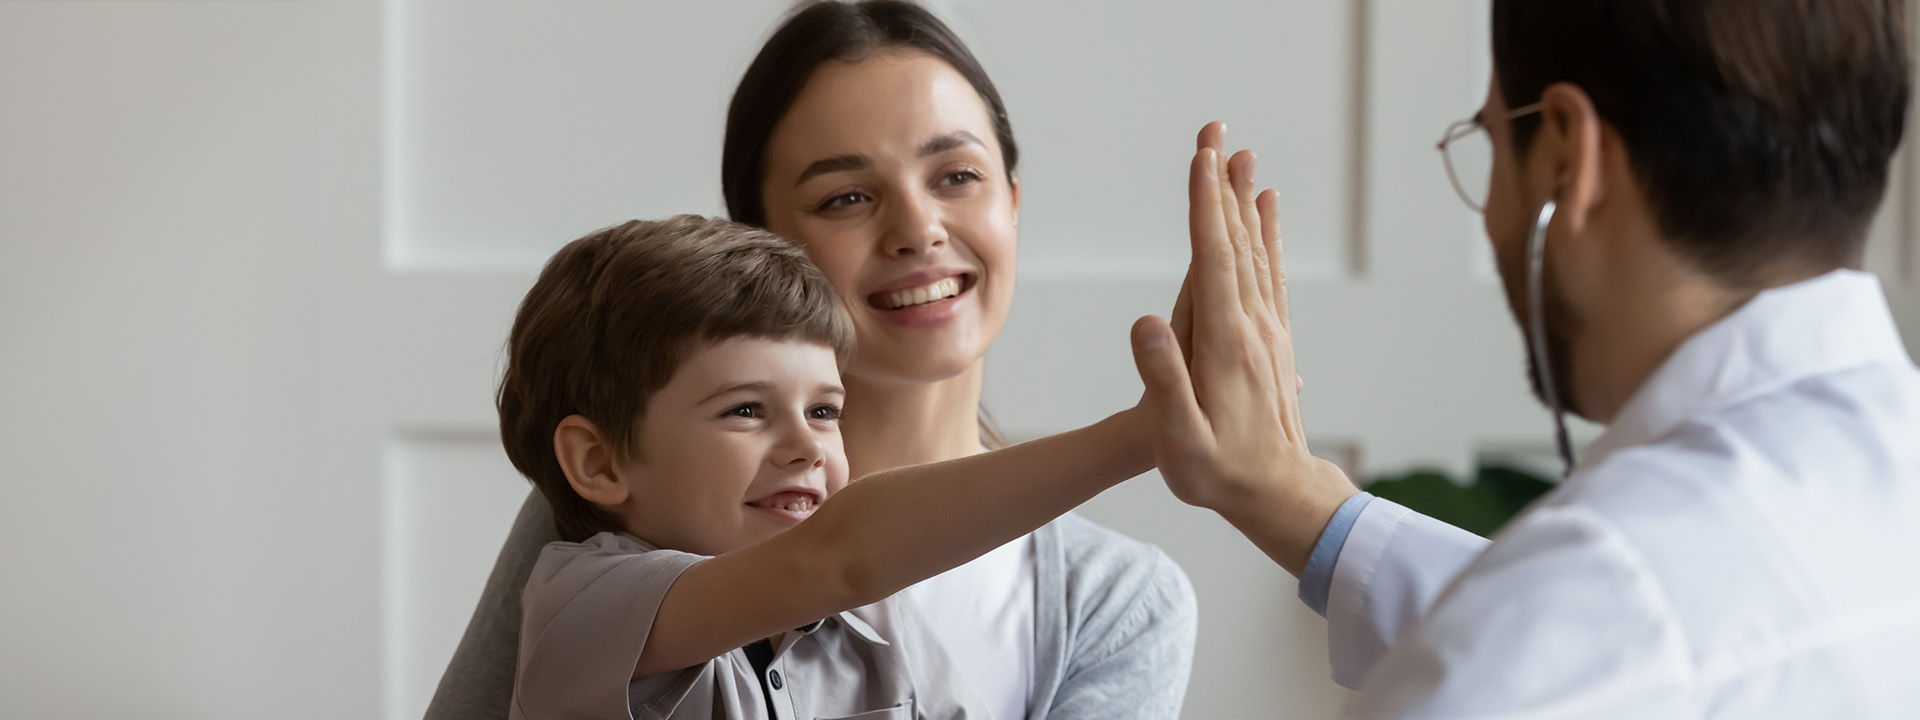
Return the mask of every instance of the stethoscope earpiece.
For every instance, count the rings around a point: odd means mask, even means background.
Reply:
[[[1542,206],[1532,227],[1527,246],[1529,327],[1528,332],[1534,360],[1535,379],[1554,417],[1557,449],[1565,467],[1563,475],[1571,475],[1575,466],[1575,459],[1564,419],[1564,411],[1554,380],[1546,333],[1546,314],[1543,287],[1543,274],[1546,231],[1552,220],[1557,207],[1556,201],[1549,199]]]

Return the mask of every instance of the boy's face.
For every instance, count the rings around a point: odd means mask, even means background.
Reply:
[[[834,351],[812,343],[741,337],[715,343],[691,354],[662,389],[650,398],[638,432],[638,456],[620,461],[618,475],[631,486],[631,501],[618,509],[631,533],[659,547],[714,556],[770,537],[808,518],[820,502],[846,485],[848,472],[838,421],[844,397]]]

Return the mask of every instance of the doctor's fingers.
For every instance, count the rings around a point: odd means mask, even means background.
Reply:
[[[1197,151],[1190,170],[1189,187],[1189,229],[1192,255],[1187,278],[1191,304],[1191,348],[1197,348],[1227,331],[1227,327],[1244,321],[1244,310],[1240,307],[1235,252],[1228,237],[1224,220],[1219,210],[1218,186],[1219,155],[1212,147],[1204,147]]]
[[[1192,295],[1193,322],[1189,357],[1195,398],[1202,410],[1212,418],[1212,407],[1229,405],[1235,398],[1257,391],[1259,368],[1272,373],[1268,333],[1260,332],[1261,318],[1271,318],[1255,291],[1249,298],[1252,277],[1244,247],[1236,249],[1228,234],[1229,224],[1238,224],[1224,209],[1238,206],[1220,199],[1219,156],[1213,147],[1200,149],[1190,184],[1190,218],[1194,257],[1189,273]],[[1274,379],[1270,376],[1263,381],[1270,384]]]
[[[1240,213],[1240,199],[1231,176],[1252,159],[1252,152],[1244,151],[1229,157],[1225,148],[1226,125],[1216,121],[1204,126],[1197,139],[1198,150],[1203,151],[1210,149],[1215,153],[1219,163],[1214,179],[1217,184],[1212,198],[1217,203],[1225,238],[1233,251],[1233,278],[1243,307],[1261,302],[1253,272],[1250,248],[1255,227],[1245,224]],[[1199,200],[1196,196],[1193,200],[1197,207]]]

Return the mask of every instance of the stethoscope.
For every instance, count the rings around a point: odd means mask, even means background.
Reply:
[[[1564,409],[1555,384],[1546,333],[1546,313],[1542,279],[1546,231],[1558,206],[1549,198],[1542,207],[1530,234],[1527,249],[1528,273],[1529,339],[1532,350],[1535,379],[1553,415],[1556,431],[1555,437],[1558,453],[1565,466],[1563,476],[1570,476],[1575,466],[1575,458],[1564,418]]]

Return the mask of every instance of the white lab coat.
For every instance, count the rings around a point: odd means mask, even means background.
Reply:
[[[1870,274],[1841,271],[1761,294],[1733,314],[1688,340],[1644,383],[1565,483],[1488,542],[1376,498],[1358,517],[1335,564],[1327,614],[1335,680],[1361,691],[1350,713],[1375,718],[1920,718],[1920,375],[1901,343],[1878,283]]]

